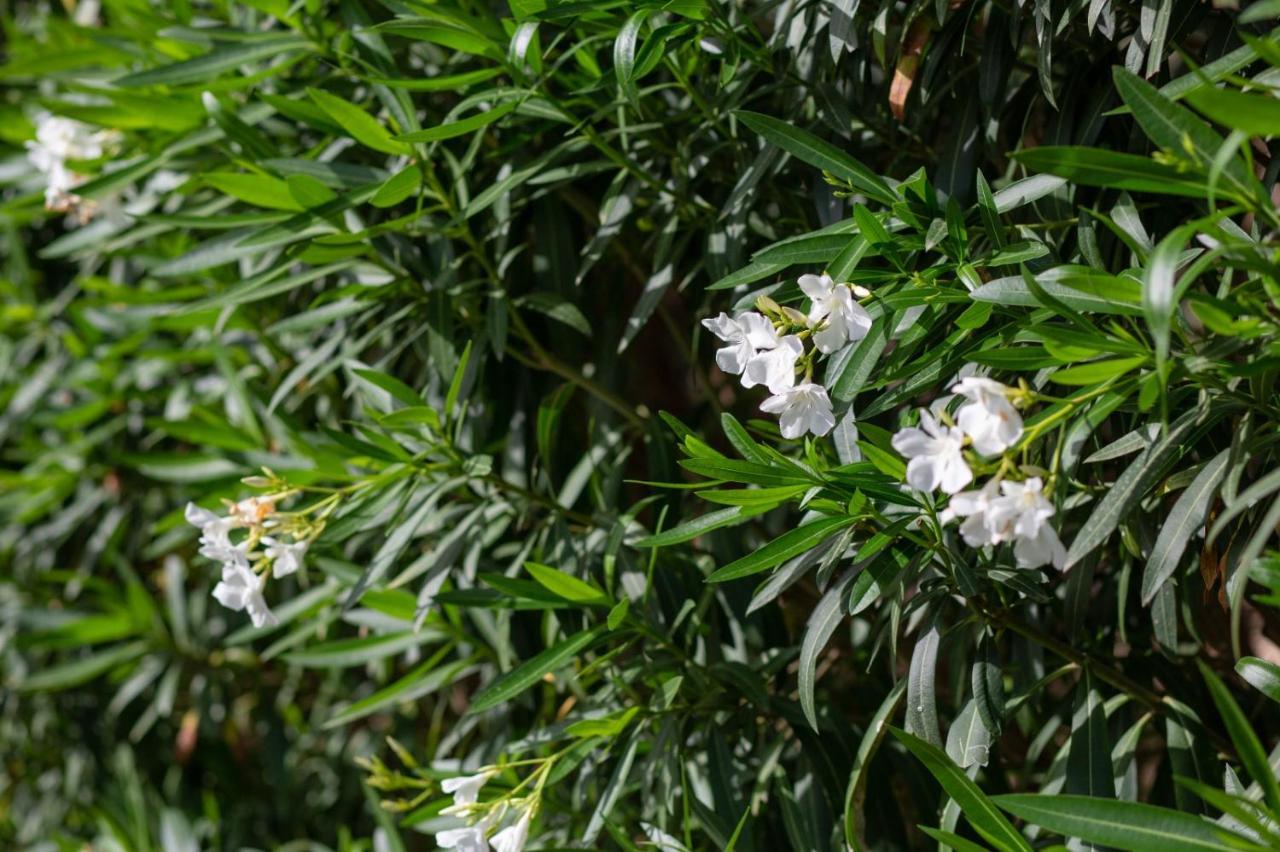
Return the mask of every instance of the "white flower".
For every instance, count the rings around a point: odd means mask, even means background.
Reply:
[[[1042,494],[1043,482],[1038,476],[1019,482],[1001,482],[1002,496],[991,503],[988,512],[990,523],[1003,538],[1015,540],[1014,555],[1019,567],[1032,568],[1051,563],[1060,570],[1065,563],[1066,551],[1055,530],[1047,521],[1055,514],[1055,508]]]
[[[721,340],[731,344],[716,351],[716,363],[724,372],[735,375],[742,374],[751,358],[755,356],[758,349],[775,347],[778,343],[776,332],[768,319],[759,313],[749,312],[739,314],[737,318],[731,318],[723,311],[718,317],[705,319],[701,323]]]
[[[976,377],[969,377],[961,380],[951,388],[953,392],[964,396],[970,401],[958,410],[957,423],[961,430],[970,437],[977,452],[983,455],[995,455],[1003,452],[1015,443],[1021,437],[1023,429],[1022,418],[1007,397],[1008,387],[991,379]]]
[[[765,385],[771,393],[779,394],[795,386],[795,364],[803,353],[803,344],[798,336],[788,335],[777,340],[775,348],[759,350],[748,362],[742,380],[743,386],[748,388],[760,384]]]
[[[940,514],[939,519],[944,524],[957,517],[964,518],[959,530],[966,544],[975,548],[998,543],[1004,538],[1000,530],[995,527],[989,513],[993,503],[999,499],[999,480],[991,479],[979,490],[964,491],[956,493],[950,498],[947,509]]]
[[[93,130],[86,124],[64,117],[45,114],[37,119],[36,139],[26,143],[29,162],[47,178],[45,200],[47,209],[68,213],[83,201],[70,190],[86,181],[86,177],[73,171],[68,161],[94,160],[104,156],[106,143],[113,134]]]
[[[454,795],[454,805],[446,811],[477,802],[479,792],[484,785],[492,776],[493,772],[485,772],[467,776],[460,776],[444,780],[441,784],[441,788],[445,793]]]
[[[435,843],[439,848],[459,850],[457,852],[488,852],[489,846],[485,832],[487,827],[484,823],[460,828],[441,831],[435,834]]]
[[[809,431],[818,436],[824,436],[836,425],[831,403],[826,390],[822,385],[814,383],[804,383],[787,389],[768,398],[761,404],[760,410],[770,413],[780,413],[780,430],[784,438],[795,439]]]
[[[304,540],[292,543],[286,543],[270,537],[264,536],[261,541],[266,545],[265,552],[267,558],[271,560],[273,577],[280,578],[296,572],[301,568],[304,555],[308,547],[309,542]]]
[[[847,342],[855,342],[866,336],[872,325],[872,319],[865,309],[853,299],[853,293],[848,285],[836,283],[827,273],[820,275],[803,275],[798,280],[799,287],[812,302],[807,321],[815,328],[825,319],[825,323],[813,336],[814,342],[819,351],[829,354],[839,349]]]
[[[515,824],[501,830],[493,836],[492,841],[494,852],[522,852],[528,837],[532,815],[531,809],[525,809]]]
[[[932,491],[940,487],[948,494],[955,494],[972,480],[972,473],[964,459],[962,449],[964,436],[959,428],[942,426],[929,412],[922,410],[920,416],[920,428],[911,427],[898,431],[892,439],[893,448],[909,460],[905,476],[909,485],[919,491]]]
[[[231,561],[236,558],[234,554],[241,553],[230,541],[229,534],[234,525],[232,519],[219,516],[211,511],[197,506],[193,503],[188,503],[184,513],[187,521],[201,530],[199,553],[204,557],[223,562]]]
[[[275,615],[270,611],[262,594],[262,584],[246,564],[239,562],[227,562],[222,565],[222,580],[215,587],[212,594],[222,605],[233,611],[246,610],[249,614],[254,627],[273,626],[279,623]]]

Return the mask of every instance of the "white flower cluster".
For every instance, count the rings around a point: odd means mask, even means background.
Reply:
[[[480,805],[478,801],[479,791],[495,773],[491,770],[472,775],[447,779],[440,784],[443,791],[453,795],[454,803],[443,810],[443,814],[470,818],[482,813],[471,823],[460,828],[443,830],[435,833],[435,842],[439,848],[456,850],[460,852],[488,852],[491,848],[496,852],[522,852],[528,839],[535,808],[534,799],[523,799],[521,805],[512,805],[505,801],[496,802],[492,806]],[[489,836],[490,832],[504,822],[509,824]]]
[[[111,191],[94,200],[84,199],[73,191],[88,180],[87,176],[75,171],[75,163],[100,159],[119,141],[119,133],[109,130],[93,130],[89,125],[64,117],[45,114],[36,119],[36,139],[26,143],[29,162],[46,177],[45,206],[48,210],[70,214],[77,224],[83,225],[99,216],[119,225],[126,225],[134,218],[150,212],[161,202],[162,197],[185,182],[185,176],[166,169],[158,169],[141,185],[131,184]]]
[[[286,516],[276,510],[277,497],[252,497],[231,505],[225,517],[189,502],[185,510],[186,521],[200,529],[199,554],[221,564],[221,580],[213,590],[213,597],[230,610],[248,612],[254,627],[273,626],[279,622],[267,605],[263,593],[268,575],[279,578],[295,573],[302,567],[304,555],[316,531],[287,521]],[[239,542],[232,542],[232,531],[246,531]],[[288,535],[293,541],[284,541],[283,535]]]
[[[994,476],[979,490],[961,491],[975,478],[963,451],[968,447],[982,457],[1003,454],[1023,436],[1023,420],[1010,399],[1011,389],[994,380],[972,376],[962,379],[950,389],[967,400],[956,413],[955,426],[941,422],[948,397],[936,402],[933,411],[921,410],[919,426],[902,429],[893,436],[892,447],[909,460],[906,473],[907,484],[921,492],[939,489],[951,496],[948,507],[939,518],[945,523],[963,517],[959,530],[963,539],[971,548],[1013,542],[1016,564],[1028,568],[1051,564],[1061,569],[1065,561],[1065,549],[1048,520],[1056,511],[1044,495],[1042,479],[1034,477],[1018,482]]]
[[[87,180],[86,176],[74,171],[73,162],[96,160],[104,156],[115,135],[109,131],[95,131],[86,124],[68,118],[46,114],[37,119],[36,139],[26,143],[30,163],[46,177],[45,204],[47,210],[69,213],[75,212],[83,222],[93,216],[93,207],[72,191]]]
[[[807,314],[763,298],[756,303],[763,312],[744,312],[734,317],[722,312],[718,317],[704,320],[702,324],[728,345],[716,351],[716,364],[726,373],[740,376],[743,387],[765,386],[771,394],[760,406],[762,411],[779,415],[781,435],[791,440],[808,433],[823,437],[836,425],[833,410],[826,388],[812,380],[816,352],[827,356],[849,343],[863,339],[872,327],[872,318],[854,297],[865,298],[871,294],[864,288],[838,283],[825,274],[800,276],[798,284],[811,303]],[[812,339],[813,349],[806,352],[805,339]]]

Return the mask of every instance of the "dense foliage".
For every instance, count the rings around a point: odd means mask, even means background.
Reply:
[[[1244,11],[1182,0],[863,2],[856,0],[253,0],[245,2],[6,2],[0,82],[0,454],[0,847],[26,849],[453,848],[784,849],[1276,848],[1280,843],[1280,430],[1280,232],[1273,137],[1280,136],[1280,3],[1266,0]]]

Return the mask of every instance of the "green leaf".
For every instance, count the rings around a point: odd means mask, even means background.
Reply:
[[[766,247],[753,254],[753,265],[772,266],[784,268],[800,264],[812,264],[825,265],[833,261],[847,245],[849,236],[839,233],[825,233],[820,232],[784,239]]]
[[[650,10],[643,9],[632,13],[620,29],[614,41],[613,52],[616,79],[620,90],[625,97],[634,104],[638,101],[634,77],[636,51],[640,30],[650,15]]]
[[[735,505],[728,508],[708,512],[665,531],[636,540],[630,545],[636,548],[663,547],[688,541],[699,537],[713,530],[742,523],[758,514],[752,507]]]
[[[436,491],[416,494],[418,502],[407,516],[397,521],[391,531],[384,540],[366,569],[348,594],[344,608],[349,608],[355,604],[369,587],[380,581],[392,564],[396,561],[427,518],[436,511]]]
[[[1173,230],[1159,242],[1149,257],[1143,278],[1142,301],[1145,316],[1155,342],[1157,367],[1162,367],[1169,354],[1172,321],[1177,308],[1175,297],[1177,271],[1186,243],[1195,233],[1195,225],[1185,225]]]
[[[1125,375],[1146,362],[1146,356],[1135,356],[1125,358],[1105,359],[1055,371],[1049,378],[1056,383],[1077,386],[1086,386],[1096,384]]]
[[[773,540],[758,550],[716,570],[707,578],[708,582],[723,582],[751,575],[775,567],[790,558],[811,549],[839,530],[856,522],[856,518],[848,516],[822,518],[793,529]]]
[[[1280,702],[1280,667],[1274,663],[1253,656],[1240,658],[1235,667],[1238,674],[1273,701]]]
[[[1184,158],[1192,155],[1195,159],[1195,166],[1207,170],[1223,148],[1224,140],[1188,110],[1167,97],[1141,78],[1124,68],[1118,66],[1112,69],[1114,82],[1121,96],[1148,137],[1159,146]],[[1234,186],[1238,198],[1247,199],[1254,195],[1251,184],[1257,184],[1246,176],[1243,164],[1234,156],[1222,174]]]
[[[411,163],[384,182],[369,201],[374,207],[384,208],[395,206],[418,191],[422,181],[422,172],[416,163]]]
[[[1131,802],[1067,795],[1010,794],[994,797],[995,803],[1016,816],[1064,836],[1135,852],[1220,852],[1225,848],[1259,848],[1199,817],[1165,808]]]
[[[750,264],[718,280],[706,289],[711,290],[718,290],[731,289],[769,277],[787,268],[790,264],[786,262],[769,262],[753,260]]]
[[[721,415],[721,425],[726,437],[737,451],[747,460],[763,464],[768,463],[770,457],[750,436],[748,432],[732,414],[726,412]]]
[[[270,209],[298,211],[304,209],[293,197],[285,181],[265,175],[246,173],[214,172],[202,176],[203,181],[226,195],[256,206]]]
[[[769,142],[807,163],[846,181],[870,197],[885,204],[893,204],[897,199],[882,179],[857,160],[834,146],[788,123],[766,115],[742,110],[738,110],[733,114],[748,127]]]
[[[1197,660],[1200,670],[1242,763],[1254,782],[1260,786],[1267,804],[1273,813],[1280,813],[1280,784],[1255,731],[1226,686],[1202,661]]]
[[[1150,552],[1142,577],[1141,598],[1143,605],[1149,605],[1165,581],[1173,575],[1192,535],[1203,527],[1210,504],[1230,464],[1232,451],[1228,447],[1207,462],[1171,509]]]
[[[578,603],[597,604],[609,604],[603,591],[588,583],[549,566],[533,562],[526,562],[524,567],[537,582],[549,591],[567,600]]]
[[[571,724],[564,730],[568,736],[583,738],[590,737],[615,737],[624,730],[639,711],[639,707],[634,706],[624,710],[620,711],[598,718],[580,720]]]
[[[988,183],[981,171],[976,173],[976,191],[978,204],[988,238],[997,252],[1004,247],[1004,228],[999,219],[999,213],[995,200]]]
[[[840,581],[827,590],[813,610],[806,627],[800,653],[798,678],[800,702],[807,721],[815,731],[819,731],[814,695],[817,659],[844,617],[844,598],[853,575],[849,573]]]
[[[351,372],[386,392],[395,399],[407,406],[420,408],[428,407],[426,401],[413,389],[395,377],[379,371],[370,369],[355,369]]]
[[[315,104],[319,107],[350,136],[367,147],[386,154],[405,155],[411,153],[410,147],[395,140],[382,124],[359,107],[335,95],[320,89],[308,88],[307,93]]]
[[[126,75],[115,80],[114,85],[122,87],[137,87],[157,85],[172,86],[182,86],[211,80],[229,71],[233,71],[250,62],[291,53],[306,46],[305,40],[301,36],[280,34],[266,39],[221,46],[201,56],[156,68]]]
[[[1182,172],[1173,166],[1163,164],[1144,156],[1083,147],[1045,146],[1016,151],[1012,156],[1026,168],[1059,176],[1077,184],[1167,195],[1174,195],[1202,199],[1207,195],[1206,178],[1195,172]]]
[[[832,372],[840,368],[834,383],[828,378],[832,397],[843,402],[850,402],[868,382],[888,344],[888,333],[891,324],[882,318],[873,323],[865,337],[853,345],[849,355],[841,366],[838,357],[832,359]]]
[[[520,102],[512,100],[497,105],[486,111],[455,121],[442,124],[435,127],[396,136],[397,141],[407,143],[422,143],[440,141],[466,135],[497,121],[510,113],[518,107]]]
[[[592,337],[592,326],[578,306],[569,300],[550,292],[540,291],[531,293],[516,300],[517,305],[526,306],[577,331],[586,337]]]
[[[1244,93],[1228,88],[1206,86],[1187,93],[1184,99],[1205,116],[1226,127],[1254,136],[1269,136],[1280,135],[1280,101],[1270,95]]]
[[[505,54],[498,45],[482,34],[471,29],[464,29],[457,26],[443,26],[435,24],[432,19],[420,18],[393,19],[371,28],[374,32],[387,32],[407,38],[439,45],[443,47],[500,62],[504,60]]]
[[[908,562],[898,549],[892,549],[875,559],[860,572],[855,580],[850,594],[849,615],[857,615],[873,604],[881,595],[885,594],[907,566]]]
[[[1032,203],[1055,192],[1067,184],[1062,178],[1046,175],[1033,175],[1014,182],[995,192],[992,199],[999,214],[1004,214]]]
[[[1091,671],[1086,667],[1077,688],[1067,760],[1065,789],[1066,793],[1086,795],[1098,798],[1115,798],[1114,773],[1111,761],[1111,746],[1103,700],[1097,688]]]
[[[681,460],[679,464],[690,471],[712,479],[740,482],[765,486],[779,486],[809,484],[820,484],[821,481],[807,475],[801,471],[726,458],[691,458]]]
[[[444,75],[435,75],[428,77],[394,78],[369,78],[369,82],[387,86],[394,89],[402,89],[412,91],[440,91],[461,92],[470,85],[487,81],[504,73],[505,69],[498,67],[477,69],[456,74]]]
[[[867,847],[865,840],[865,824],[862,818],[862,812],[868,775],[867,770],[884,737],[890,729],[889,720],[894,714],[905,693],[906,681],[900,678],[890,690],[867,725],[856,753],[845,795],[844,831],[847,844],[856,852],[863,852]]]
[[[17,688],[19,692],[53,692],[83,684],[121,665],[132,662],[147,652],[149,646],[145,641],[137,640],[105,649],[70,661],[35,671],[21,682]]]
[[[1076,311],[1137,316],[1142,314],[1140,285],[1131,279],[1107,275],[1085,267],[1063,266],[1037,273],[1035,280],[1045,293]],[[970,292],[970,298],[978,302],[988,302],[1000,305],[1038,308],[1043,305],[1021,276],[1011,276],[992,280]]]
[[[545,650],[489,684],[474,696],[467,713],[480,713],[515,697],[542,679],[546,675],[559,670],[577,655],[588,648],[604,635],[606,630],[605,625],[599,625],[574,635]]]
[[[285,655],[284,660],[292,664],[312,668],[342,668],[360,665],[406,651],[417,646],[445,638],[447,634],[427,627],[418,631],[408,630],[360,638],[338,640],[319,644],[306,649]]]
[[[1128,513],[1134,508],[1171,457],[1182,448],[1183,439],[1196,428],[1201,413],[1193,409],[1172,425],[1165,436],[1142,452],[1110,487],[1069,546],[1065,567],[1072,566],[1106,540]]]
[[[768,488],[747,488],[697,491],[697,496],[708,502],[729,506],[740,506],[755,510],[766,511],[798,497],[810,489],[808,485],[794,485]]]
[[[988,636],[983,636],[971,669],[971,689],[978,712],[984,724],[993,735],[998,736],[1002,730],[1005,713],[1005,698],[1002,672],[995,642]]]
[[[413,702],[461,679],[474,664],[474,660],[463,660],[440,666],[441,659],[452,649],[446,645],[431,657],[391,684],[360,700],[346,706],[332,715],[324,724],[324,728],[338,727],[398,705]]]
[[[928,836],[938,841],[940,849],[950,848],[956,852],[987,852],[987,848],[979,844],[948,831],[922,825],[918,828]]]
[[[455,369],[445,398],[444,409],[445,418],[451,417],[461,393],[463,381],[466,375],[472,352],[472,341],[469,339]]]
[[[908,687],[905,723],[908,732],[936,746],[942,745],[937,712],[936,669],[941,634],[936,619],[920,636],[913,647],[908,672]]]
[[[892,244],[893,240],[892,236],[878,217],[861,204],[856,204],[853,208],[852,212],[854,220],[857,224],[859,233],[871,246]]]
[[[986,726],[977,710],[976,701],[970,698],[965,704],[948,729],[946,741],[946,753],[962,768],[967,769],[971,767],[986,766],[990,759],[992,733]]]
[[[617,603],[613,606],[607,616],[606,624],[610,631],[615,630],[624,622],[629,612],[630,604],[629,598],[625,597],[621,597]]]
[[[951,798],[955,801],[974,830],[999,850],[1016,850],[1031,852],[1032,847],[995,806],[991,798],[987,797],[978,787],[941,749],[902,730],[891,728],[892,734],[923,763]]]
[[[1267,815],[1265,809],[1258,803],[1242,795],[1233,795],[1219,788],[1179,775],[1174,775],[1174,781],[1180,788],[1184,788],[1227,815],[1271,842],[1272,846],[1280,845],[1280,831]]]

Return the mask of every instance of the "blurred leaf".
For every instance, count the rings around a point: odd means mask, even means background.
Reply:
[[[468,712],[472,714],[481,713],[522,693],[545,676],[558,670],[605,635],[605,626],[598,626],[580,632],[548,648],[490,683],[476,694],[471,701]]]

